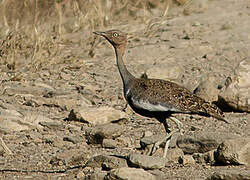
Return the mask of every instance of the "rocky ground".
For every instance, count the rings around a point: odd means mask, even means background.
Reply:
[[[50,45],[54,48],[44,52],[44,56],[59,49],[61,53],[49,60],[43,60],[49,65],[38,68],[25,64],[25,58],[20,60],[17,64],[1,64],[0,81],[0,129],[3,145],[0,149],[0,175],[2,179],[121,179],[250,179],[250,83],[249,79],[250,65],[250,2],[243,0],[208,0],[205,5],[195,7],[192,13],[186,16],[173,13],[168,20],[157,19],[149,25],[133,23],[111,27],[106,29],[116,28],[128,32],[129,36],[128,48],[125,60],[129,70],[138,77],[145,73],[151,78],[157,78],[168,79],[186,87],[208,101],[215,102],[224,112],[229,124],[211,118],[194,115],[176,115],[184,124],[183,130],[173,136],[166,159],[162,159],[164,143],[151,157],[147,154],[154,141],[160,139],[165,135],[163,126],[155,120],[142,117],[134,113],[126,104],[122,94],[122,83],[115,63],[113,50],[103,38],[96,37],[89,32],[77,32],[64,35],[60,43]],[[19,35],[14,34],[2,41],[0,54],[2,59],[8,50],[8,43],[13,36],[16,40]],[[86,35],[92,36],[93,42],[83,47],[80,43]],[[172,129],[176,128],[175,124],[170,122]],[[54,60],[58,63],[49,63]],[[19,68],[11,68],[15,65]]]

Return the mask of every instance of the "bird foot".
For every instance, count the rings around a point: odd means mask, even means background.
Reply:
[[[165,140],[166,142],[164,150],[164,154],[163,157],[165,158],[167,154],[168,149],[171,138],[174,133],[178,132],[179,131],[175,130],[171,132],[166,136],[155,143],[154,144],[150,151],[149,150],[150,154],[149,152],[150,155],[154,154],[157,149],[159,148],[160,144],[162,144]]]

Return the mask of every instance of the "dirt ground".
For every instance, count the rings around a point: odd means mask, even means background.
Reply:
[[[145,131],[150,131],[154,134],[164,131],[163,125],[153,119],[148,119],[135,114],[127,109],[128,121],[122,124],[126,133],[122,135],[130,140],[130,147],[119,146],[114,149],[103,148],[99,145],[88,144],[85,134],[85,128],[92,128],[89,124],[73,121],[67,121],[70,110],[81,106],[83,98],[95,107],[108,106],[122,111],[126,105],[122,92],[122,82],[115,64],[115,58],[113,49],[103,38],[97,37],[90,30],[78,31],[68,33],[66,24],[60,39],[54,39],[48,42],[44,41],[34,52],[35,45],[31,47],[30,42],[34,35],[22,34],[15,30],[9,38],[9,42],[16,41],[15,45],[2,42],[0,53],[1,84],[0,97],[0,107],[13,109],[22,114],[28,119],[37,114],[50,118],[55,123],[39,124],[39,128],[31,126],[20,131],[14,131],[0,127],[0,131],[4,141],[13,154],[8,154],[1,150],[0,157],[0,179],[65,179],[82,178],[93,170],[83,166],[89,158],[97,154],[114,154],[125,155],[132,151],[141,153],[138,149],[140,139]],[[119,29],[128,32],[129,37],[127,54],[124,60],[130,72],[139,78],[145,71],[149,76],[154,76],[154,67],[172,72],[171,79],[193,91],[203,79],[209,76],[216,77],[215,86],[224,86],[227,77],[232,75],[233,71],[241,61],[250,57],[250,1],[242,0],[209,0],[194,7],[192,11],[186,15],[174,10],[170,10],[168,18],[156,18],[143,22],[129,19],[127,22],[117,23],[97,30]],[[237,135],[243,137],[250,137],[250,113],[225,112],[225,116],[231,123],[227,124],[211,118],[183,115],[178,115],[184,124],[183,133],[193,134],[199,131],[219,132]],[[221,168],[228,169],[250,169],[245,166],[213,166],[202,164],[183,165],[171,163],[164,168],[150,173],[159,174],[168,179],[205,179],[215,171]],[[42,41],[43,36],[35,42]]]

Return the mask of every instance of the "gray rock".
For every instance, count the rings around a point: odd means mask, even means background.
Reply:
[[[117,147],[117,142],[115,140],[111,139],[103,139],[102,146],[104,148],[106,148],[113,149]]]
[[[13,118],[20,119],[24,117],[24,115],[16,110],[15,109],[11,109],[1,106],[0,109],[1,117],[4,118],[4,117]]]
[[[249,60],[245,60],[241,62],[240,62],[238,66],[235,70],[233,75],[227,79],[226,83],[226,87],[225,91],[224,91],[219,94],[219,103],[226,108],[230,107],[229,108],[241,111],[250,112],[250,83],[249,79],[250,75],[250,62]]]
[[[83,165],[87,162],[89,155],[89,153],[81,150],[82,149],[75,149],[71,148],[71,149],[58,151],[55,155],[53,152],[53,156],[50,160],[50,164],[54,166],[63,166],[61,165],[68,166],[74,166]]]
[[[209,177],[205,180],[250,180],[250,170],[236,169],[220,169],[215,172]]]
[[[67,166],[73,166],[80,165],[84,165],[87,160],[87,159],[89,155],[87,152],[81,152],[75,151],[77,152],[72,152],[71,154],[69,153],[65,159],[65,162]]]
[[[88,143],[95,144],[101,144],[103,143],[103,139],[113,139],[120,136],[123,132],[124,131],[121,125],[113,124],[109,123],[111,124],[99,125],[94,127],[90,130],[86,132],[86,137],[88,141]]]
[[[71,111],[68,118],[70,119],[68,120],[74,120],[86,122],[91,124],[96,125],[104,124],[119,120],[120,119],[127,119],[127,117],[126,113],[123,112],[110,107],[100,107],[96,108],[92,107],[91,108],[87,108],[81,109],[83,108],[77,109],[71,110]]]
[[[39,122],[39,126],[40,125],[44,127],[46,127],[50,129],[59,130],[64,128],[65,127],[61,122],[57,121],[50,122],[42,121],[43,122]]]
[[[101,172],[96,172],[90,175],[88,175],[83,179],[86,180],[104,180],[106,175],[107,175],[108,172],[103,171]]]
[[[142,148],[145,148],[149,145],[153,144],[162,139],[166,136],[166,133],[162,134],[157,134],[149,136],[144,136],[144,137],[140,139],[140,144]],[[165,144],[163,143],[160,145],[162,146]]]
[[[50,91],[54,91],[55,90],[51,85],[47,84],[42,81],[36,80],[38,81],[34,82],[35,83],[31,85],[34,87],[34,86],[38,87],[41,87],[45,89]],[[48,73],[47,71],[46,73]],[[49,77],[49,74],[48,75]]]
[[[179,148],[171,148],[173,149],[168,149],[167,156],[168,157],[166,157],[168,161],[172,161],[173,162],[178,163],[180,158],[183,156],[184,156],[184,155],[183,151]]]
[[[152,132],[147,130],[146,132],[145,130],[143,137],[148,137],[153,135],[153,133]]]
[[[142,148],[146,148],[149,145],[154,144],[162,139],[168,135],[165,133],[161,133],[163,134],[157,134],[149,136],[145,136],[140,139],[140,144]],[[171,140],[169,146],[169,147],[173,148],[176,147],[176,142],[180,134],[181,133],[176,133],[172,135]],[[159,145],[164,148],[165,146],[165,142],[163,142],[163,143]]]
[[[101,167],[105,170],[109,170],[122,167],[127,167],[127,163],[125,159],[124,159],[109,155],[99,155],[91,158],[87,161],[86,166],[91,167]]]
[[[80,136],[67,136],[63,138],[63,141],[72,142],[70,143],[76,144],[80,142],[81,141],[79,137]]]
[[[220,144],[217,150],[217,157],[216,161],[219,163],[228,164],[237,164],[250,165],[250,138],[235,138],[237,139],[233,139],[227,140]]]
[[[81,95],[76,93],[68,92],[60,92],[62,93],[53,94],[52,97],[48,98],[43,98],[37,97],[37,101],[36,102],[40,105],[44,105],[57,107],[66,111],[69,111],[73,109],[84,109],[88,108],[92,106],[92,104],[89,100],[85,98]]]
[[[185,156],[181,156],[179,159],[179,163],[185,165],[190,165],[195,164],[195,160],[193,159],[192,155],[183,155]]]
[[[131,147],[131,139],[129,137],[125,136],[119,136],[121,137],[117,137],[116,140],[117,142],[120,146]]]
[[[81,179],[85,178],[85,175],[83,171],[79,171],[75,177],[77,178],[75,179]]]
[[[26,130],[30,128],[26,125],[22,125],[22,123],[21,123],[24,116],[24,115],[13,109],[7,109],[0,107],[0,122],[1,120],[0,126],[1,130],[6,131],[17,131]]]
[[[217,87],[217,80],[215,76],[211,75],[210,75],[201,79],[201,81],[197,87],[194,91],[194,92],[197,96],[201,97],[207,101],[210,102],[217,101],[218,99],[219,89]]]
[[[183,152],[188,154],[199,153],[204,153],[212,150],[217,148],[224,140],[234,138],[239,136],[234,135],[226,133],[208,132],[203,132],[205,131],[197,133],[196,134],[192,136],[186,135],[179,136],[177,140],[177,144],[179,148],[183,150]]]
[[[196,162],[197,163],[204,164],[202,163],[213,164],[211,165],[215,164],[215,154],[216,150],[212,150],[210,151],[209,151],[205,153],[195,153],[194,152],[193,157]]]
[[[38,96],[42,96],[45,92],[46,94],[47,89],[45,88],[30,86],[30,84],[23,83],[20,83],[16,84],[12,84],[9,86],[5,86],[5,88],[3,94],[10,96],[16,96],[18,95],[22,97],[27,97]]]
[[[132,154],[129,155],[128,160],[130,165],[134,167],[137,167],[145,169],[159,169],[165,167],[166,160],[165,159],[161,157],[151,156],[144,155],[132,153]]]
[[[12,109],[2,109],[0,106],[0,112],[1,114],[0,119],[1,123],[0,124],[0,128],[1,130],[10,131],[19,131],[32,129],[37,128],[42,128],[44,127],[39,124],[41,123],[51,123],[55,122],[51,119],[43,115],[39,114],[36,112],[25,112],[21,114],[21,113],[16,110]]]
[[[156,179],[153,175],[146,171],[142,169],[132,168],[124,167],[122,168],[114,169],[110,171],[110,172],[105,178],[105,179],[110,180],[118,180],[116,179],[123,180],[156,180]]]
[[[166,172],[162,171],[158,169],[153,169],[155,170],[147,170],[147,172],[148,172],[154,176],[156,178],[154,179],[160,180],[164,180],[169,179],[169,178]]]

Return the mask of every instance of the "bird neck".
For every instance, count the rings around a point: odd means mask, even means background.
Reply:
[[[120,74],[124,85],[126,86],[130,80],[134,78],[134,77],[127,69],[123,61],[123,56],[125,52],[126,46],[122,45],[118,46],[116,46],[115,49],[116,56],[116,60],[118,68]]]

